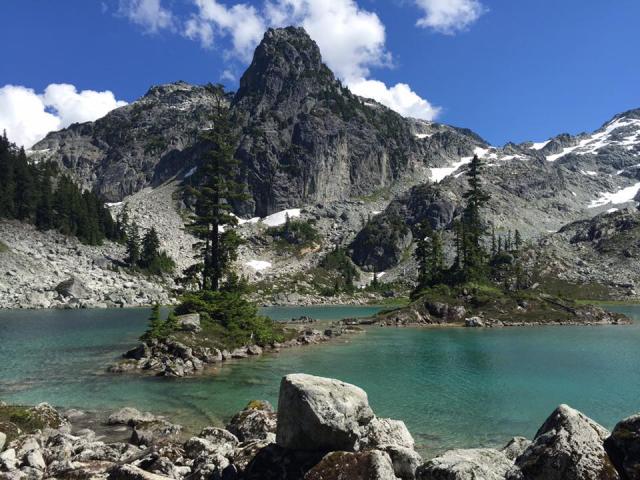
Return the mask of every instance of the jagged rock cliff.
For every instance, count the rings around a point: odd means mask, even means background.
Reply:
[[[635,204],[640,186],[640,110],[634,110],[616,116],[595,132],[574,137],[564,134],[542,143],[508,144],[502,148],[476,148],[475,153],[484,160],[483,183],[491,197],[486,214],[487,222],[495,227],[499,234],[509,229],[519,229],[526,238],[537,238],[559,229],[565,224],[626,205]],[[368,269],[380,271],[398,264],[408,243],[406,238],[418,223],[428,221],[434,229],[448,230],[463,205],[462,194],[467,187],[464,165],[470,161],[470,157],[464,157],[450,168],[432,168],[432,177],[440,182],[420,185],[397,197],[380,216],[373,218],[358,235],[352,245],[352,257],[356,263]],[[394,224],[393,230],[384,226]]]
[[[235,206],[238,214],[264,216],[288,207],[298,207],[304,204],[323,203],[371,194],[403,182],[414,184],[429,178],[429,167],[443,167],[472,152],[477,146],[486,146],[485,142],[471,131],[407,119],[374,101],[357,97],[341,84],[323,63],[318,47],[303,29],[290,27],[267,31],[231,102],[232,114],[237,122],[239,141],[237,155],[243,163],[244,178],[252,195],[250,202]],[[52,133],[33,147],[33,158],[53,160],[64,167],[85,187],[94,188],[109,201],[117,201],[148,186],[155,186],[180,173],[186,174],[199,162],[199,132],[210,127],[209,115],[218,97],[215,89],[178,82],[153,88],[140,100],[113,111],[99,121],[73,125],[62,131]]]
[[[323,63],[318,47],[302,28],[269,30],[256,51],[253,62],[242,78],[232,108],[241,120],[243,132],[238,154],[247,167],[247,182],[253,194],[255,214],[262,215],[303,204],[328,202],[373,193],[410,174],[414,182],[427,178],[426,166],[442,165],[461,154],[472,151],[475,144],[483,141],[469,132],[443,129],[436,134],[441,145],[434,149],[431,143],[422,142],[415,132],[416,126],[396,113],[375,102],[357,97],[340,83]]]
[[[182,82],[153,87],[139,100],[129,105],[116,109],[97,121],[72,125],[68,128],[48,135],[34,146],[30,156],[36,160],[51,160],[60,165],[85,187],[94,189],[107,200],[115,202],[146,187],[160,184],[196,162],[198,155],[197,145],[201,130],[210,127],[209,117],[218,95],[215,89],[205,86],[195,86]]]

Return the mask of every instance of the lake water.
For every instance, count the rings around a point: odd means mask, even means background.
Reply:
[[[404,420],[416,439],[419,450],[428,456],[453,447],[499,446],[515,435],[532,436],[547,416],[559,403],[567,403],[610,428],[621,418],[640,411],[640,306],[612,307],[633,317],[636,322],[631,326],[480,329],[391,329],[371,327],[366,332],[336,343],[285,351],[280,354],[226,364],[208,376],[176,380],[134,376],[105,375],[103,367],[132,345],[144,329],[148,313],[146,309],[78,311],[0,311],[0,399],[12,403],[32,404],[45,401],[57,406],[101,410],[130,406],[165,414],[180,423],[197,428],[209,423],[222,423],[252,399],[266,399],[276,404],[280,378],[287,373],[300,372],[338,378],[366,389],[376,414]],[[371,307],[270,308],[265,312],[278,320],[307,314],[328,319],[372,314]]]

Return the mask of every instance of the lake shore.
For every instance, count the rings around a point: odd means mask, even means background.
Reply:
[[[359,387],[333,379],[292,373],[281,379],[277,413],[269,402],[254,399],[221,426],[201,425],[197,433],[185,432],[181,426],[159,416],[127,407],[97,419],[78,409],[60,411],[46,404],[29,407],[11,406],[0,402],[0,479],[84,478],[114,480],[187,480],[210,478],[230,480],[311,480],[333,478],[337,471],[353,480],[435,480],[445,478],[479,478],[497,480],[533,480],[547,478],[616,480],[633,477],[639,463],[636,453],[640,447],[640,423],[638,414],[619,421],[611,432],[582,413],[564,404],[556,407],[531,439],[516,435],[501,448],[468,448],[449,450],[432,458],[423,457],[417,450],[414,438],[403,421],[377,417],[370,406],[367,393]]]

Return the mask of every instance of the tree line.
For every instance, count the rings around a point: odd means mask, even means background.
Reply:
[[[118,227],[100,197],[91,191],[83,191],[67,176],[60,173],[55,165],[51,163],[36,164],[29,162],[25,151],[9,141],[5,131],[0,138],[0,218],[14,219],[33,224],[40,230],[44,231],[54,229],[65,235],[76,236],[81,242],[92,245],[100,245],[104,239],[116,240],[120,234]]]

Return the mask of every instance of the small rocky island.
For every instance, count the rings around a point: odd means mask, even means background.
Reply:
[[[376,417],[369,404],[367,394],[360,388],[337,380],[292,373],[281,380],[277,414],[268,402],[254,401],[232,418],[226,428],[207,426],[196,436],[185,436],[180,427],[154,415],[127,408],[114,412],[104,422],[122,435],[128,434],[128,440],[110,441],[91,430],[77,427],[84,413],[76,410],[61,413],[45,404],[30,408],[16,407],[0,404],[0,480],[28,479],[193,480],[197,479],[246,480],[443,480],[597,480],[640,479],[640,414],[618,422],[612,433],[570,406],[562,405],[552,412],[531,440],[517,436],[500,449],[485,448],[453,450],[425,462],[416,449],[414,439],[402,421]]]
[[[458,289],[430,290],[405,307],[383,312],[371,319],[364,320],[354,323],[374,323],[387,326],[436,325],[479,327],[536,326],[545,325],[628,325],[632,321],[623,314],[608,311],[600,306],[581,304],[575,301],[556,297],[533,289],[514,293],[501,291],[495,288],[477,287],[463,287]]]
[[[313,345],[327,342],[346,335],[363,331],[358,326],[333,323],[322,326],[310,317],[301,317],[282,324],[280,328],[282,341],[263,342],[234,346],[224,342],[219,335],[212,333],[203,335],[203,329],[199,313],[174,317],[178,328],[167,337],[153,338],[142,338],[138,345],[123,354],[123,358],[107,368],[112,373],[140,372],[167,377],[182,377],[204,373],[208,367],[220,365],[230,360],[236,360],[259,356],[265,353],[278,353],[283,349]]]

